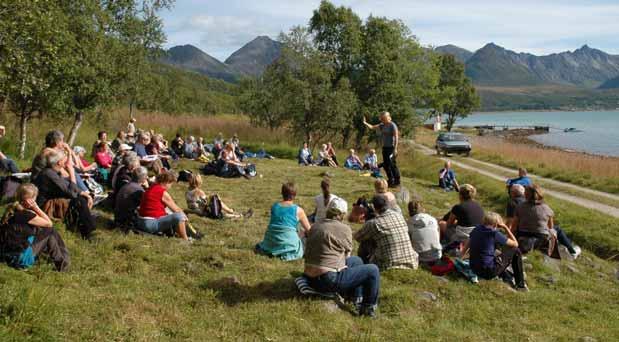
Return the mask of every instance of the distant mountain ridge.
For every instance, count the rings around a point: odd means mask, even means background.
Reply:
[[[449,54],[453,55],[456,59],[463,63],[466,63],[471,56],[473,56],[474,53],[468,50],[459,47],[454,45],[448,44],[449,45],[440,46],[435,48],[434,51],[435,51],[442,54]]]
[[[259,36],[232,54],[224,63],[209,55],[193,45],[188,45],[176,46],[169,49],[161,59],[163,63],[209,76],[210,77],[224,80],[230,82],[237,82],[241,77],[246,76],[255,77],[261,75],[264,71],[281,53],[281,44],[265,36]]]

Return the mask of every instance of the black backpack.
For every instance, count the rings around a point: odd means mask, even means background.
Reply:
[[[216,219],[221,219],[225,216],[223,214],[221,201],[218,195],[212,195],[204,208],[204,215],[209,218]]]
[[[180,182],[189,182],[189,181],[193,175],[192,171],[188,170],[181,170],[179,173],[179,175],[177,181]]]
[[[16,194],[17,189],[22,183],[21,179],[12,176],[8,176],[0,179],[0,199],[5,202],[8,202],[14,199]]]

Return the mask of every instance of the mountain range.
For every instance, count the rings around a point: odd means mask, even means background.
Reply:
[[[438,53],[451,54],[465,64],[466,73],[477,87],[510,87],[565,86],[592,89],[602,89],[619,88],[619,56],[609,54],[586,45],[574,51],[569,51],[543,56],[538,56],[528,53],[517,53],[492,43],[490,43],[474,52],[452,45],[439,46],[433,49]],[[168,50],[161,61],[164,63],[230,82],[236,82],[243,77],[256,77],[261,75],[264,71],[281,54],[281,44],[265,36],[259,36],[239,49],[222,62],[191,45],[176,46]]]

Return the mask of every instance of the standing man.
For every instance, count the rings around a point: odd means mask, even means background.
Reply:
[[[398,153],[399,133],[398,127],[392,120],[389,112],[384,112],[380,114],[380,124],[374,125],[369,124],[364,115],[363,124],[368,128],[374,130],[379,129],[382,135],[382,145],[383,167],[387,175],[389,187],[398,187],[400,184],[400,173],[396,162],[396,158]]]

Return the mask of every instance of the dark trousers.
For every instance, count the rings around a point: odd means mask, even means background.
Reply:
[[[383,161],[383,167],[387,176],[389,185],[392,186],[396,186],[400,185],[400,172],[397,166],[396,157],[397,156],[393,156],[394,151],[394,147],[383,147],[382,151]]]
[[[567,248],[570,253],[575,253],[575,251],[572,242],[567,236],[563,230],[557,225],[555,225],[554,228],[557,234],[557,239],[559,243]]]
[[[308,277],[310,286],[322,292],[336,292],[345,297],[352,297],[356,302],[362,297],[362,305],[367,306],[373,306],[377,304],[380,284],[380,276],[378,267],[373,264],[364,264],[361,258],[353,256],[346,259],[347,268],[339,272],[328,272],[318,277],[314,278]]]
[[[17,173],[20,171],[19,170],[16,164],[13,160],[8,158],[5,158],[0,160],[0,169],[1,169],[7,172],[13,173]]]
[[[56,230],[51,228],[39,228],[36,237],[34,244],[32,245],[33,251],[36,256],[43,254],[49,256],[58,271],[66,271],[70,264],[70,258],[69,253],[62,239]]]
[[[501,254],[495,257],[495,265],[494,269],[489,269],[485,268],[479,269],[473,269],[474,273],[480,277],[486,279],[492,279],[496,277],[501,277],[505,273],[507,268],[511,265],[514,273],[515,282],[517,287],[524,287],[525,283],[524,278],[522,255],[519,249],[515,248],[504,248]]]
[[[92,232],[96,229],[96,222],[88,206],[88,201],[82,196],[78,196],[74,201],[73,199],[72,205],[75,205],[77,209],[79,217],[78,223],[78,227],[83,238],[88,238]]]

